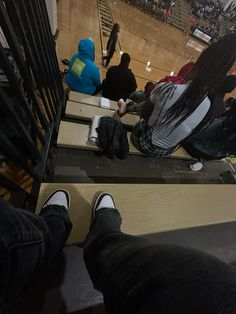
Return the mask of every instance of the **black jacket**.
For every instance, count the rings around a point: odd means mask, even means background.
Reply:
[[[127,157],[129,150],[129,146],[127,137],[127,133],[123,126],[121,122],[114,119],[110,117],[102,117],[100,120],[99,127],[97,128],[98,138],[99,147],[103,150],[102,151],[107,157],[112,159],[115,155],[118,158],[123,159]]]
[[[110,35],[109,39],[107,43],[107,47],[106,47],[108,55],[112,57],[114,53],[116,48],[116,44],[118,39],[118,33],[116,31],[112,31]]]
[[[136,80],[134,75],[127,65],[123,65],[121,64],[117,66],[113,66],[107,71],[106,78],[103,82],[102,91],[103,89],[102,95],[107,98],[117,101],[122,97],[125,101],[129,96],[130,94],[136,90],[137,86]]]

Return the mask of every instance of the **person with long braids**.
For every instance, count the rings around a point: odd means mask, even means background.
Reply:
[[[139,150],[148,155],[161,156],[165,156],[171,154],[176,148],[208,125],[214,119],[216,110],[217,102],[207,97],[214,91],[218,89],[222,84],[228,72],[235,61],[236,53],[236,34],[229,34],[203,51],[188,75],[184,84],[176,84],[171,82],[161,83],[156,86],[147,100],[140,104],[126,104],[120,100],[118,104],[119,106],[118,113],[120,117],[127,112],[131,113],[135,112],[139,114],[141,119],[135,126],[132,133],[132,142]]]

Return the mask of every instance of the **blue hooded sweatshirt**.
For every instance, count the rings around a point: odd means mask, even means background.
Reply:
[[[92,39],[87,38],[83,39],[79,43],[78,48],[78,52],[72,58],[70,62],[69,69],[66,75],[66,81],[71,90],[74,91],[83,93],[93,95],[96,89],[101,83],[99,68],[97,66],[94,62],[95,58],[95,48],[94,43]]]

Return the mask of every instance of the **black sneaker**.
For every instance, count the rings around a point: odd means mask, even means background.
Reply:
[[[113,199],[111,195],[105,192],[101,192],[95,199],[93,204],[92,211],[92,219],[93,221],[96,216],[98,211],[103,208],[111,208],[115,209],[116,207]]]
[[[52,193],[44,203],[42,207],[43,208],[44,208],[50,205],[55,205],[64,206],[67,211],[69,210],[70,206],[70,195],[68,191],[61,189],[62,190],[57,190]]]

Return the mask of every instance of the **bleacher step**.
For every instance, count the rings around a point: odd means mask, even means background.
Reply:
[[[235,200],[236,202],[235,185],[227,185],[227,188],[222,188],[222,185],[208,185],[198,184],[193,186],[188,184],[182,184],[178,185],[172,184],[131,184],[61,184],[43,183],[41,186],[37,208],[38,213],[46,197],[54,190],[63,188],[69,191],[71,195],[71,208],[69,212],[73,225],[73,229],[67,244],[77,243],[84,241],[90,224],[91,214],[91,205],[95,194],[99,191],[106,191],[112,194],[115,200],[117,207],[120,211],[123,219],[122,230],[133,235],[150,234],[161,232],[215,224],[236,221]],[[230,198],[231,202],[227,202]]]
[[[74,148],[88,150],[99,151],[99,147],[90,143],[88,139],[89,131],[90,126],[88,125],[69,122],[61,121],[59,131],[57,143],[58,147],[70,148]],[[193,158],[185,152],[181,147],[172,153],[170,157],[173,158],[188,159],[193,160]],[[136,148],[131,142],[130,137],[130,133],[127,131],[127,135],[129,143],[129,153],[136,155],[142,155],[142,153],[138,150]]]
[[[96,115],[111,117],[112,117],[116,114],[115,110],[110,110],[103,108],[85,104],[73,102],[71,101],[67,101],[66,112],[66,117],[75,119],[90,120]],[[127,114],[121,118],[121,122],[125,125],[132,127],[140,120],[139,116],[131,114]]]

